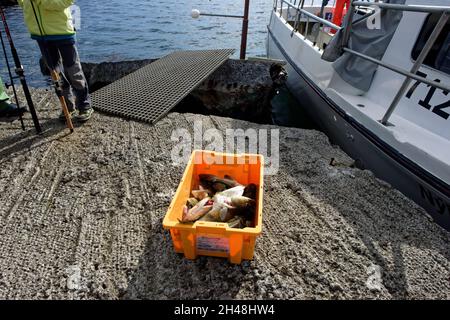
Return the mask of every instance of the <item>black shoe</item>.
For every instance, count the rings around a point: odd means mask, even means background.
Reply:
[[[89,120],[94,112],[95,111],[91,108],[84,110],[80,110],[76,118],[79,122],[85,122]]]
[[[19,108],[14,104],[9,103],[5,102],[1,102],[0,105],[0,117],[18,117],[22,115],[26,112],[27,112],[27,108],[25,107],[21,107]]]

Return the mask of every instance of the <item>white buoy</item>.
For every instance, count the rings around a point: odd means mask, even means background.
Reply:
[[[198,19],[200,17],[201,13],[198,9],[193,9],[191,13],[191,17],[195,19]]]

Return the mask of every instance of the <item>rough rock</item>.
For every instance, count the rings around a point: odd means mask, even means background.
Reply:
[[[271,101],[275,94],[275,89],[286,81],[281,65],[276,63],[255,61],[229,60],[220,67],[193,92],[192,95],[203,103],[210,113],[217,115],[245,120],[250,120],[265,123],[271,123]]]
[[[281,65],[273,62],[257,61],[246,61],[229,59],[195,89],[189,96],[189,104],[194,105],[191,110],[185,105],[177,111],[186,112],[193,111],[202,113],[255,121],[261,123],[271,123],[271,100],[274,96],[276,88],[284,83],[286,79]],[[92,63],[82,63],[91,92],[97,90],[154,61],[154,59],[116,62],[106,62],[98,64]]]
[[[52,92],[32,91],[44,129],[43,135],[36,136],[31,126],[30,115],[26,116],[27,132],[22,132],[18,122],[0,122],[0,268],[0,299],[138,299],[420,299],[450,299],[450,234],[431,221],[424,210],[385,183],[376,179],[372,173],[351,167],[352,160],[338,148],[331,145],[325,135],[317,131],[261,125],[222,117],[172,113],[153,126],[96,113],[90,122],[76,127],[73,135],[57,120],[58,112],[57,101]],[[280,169],[277,175],[265,177],[263,220],[263,233],[257,241],[254,260],[232,265],[222,258],[203,257],[191,262],[173,251],[169,233],[162,228],[162,221],[185,167],[172,165],[170,154],[174,144],[170,137],[174,128],[185,128],[193,135],[193,123],[200,120],[205,128],[216,128],[223,132],[230,128],[280,129]],[[329,166],[332,157],[339,166]]]
[[[157,59],[148,59],[144,60],[138,60],[115,62],[89,63],[82,63],[82,67],[89,85],[91,92],[95,91],[137,70],[141,68],[150,63],[154,62]]]

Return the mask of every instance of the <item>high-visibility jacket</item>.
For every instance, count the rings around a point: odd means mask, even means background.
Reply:
[[[70,6],[74,3],[74,0],[18,0],[19,5],[23,8],[25,22],[27,26],[32,38],[38,40],[59,40],[73,38],[76,32],[72,22],[72,18],[70,10]],[[34,11],[31,2],[34,4],[35,12]],[[39,25],[37,22],[38,19]]]

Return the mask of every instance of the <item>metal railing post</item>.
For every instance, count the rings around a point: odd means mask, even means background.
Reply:
[[[352,25],[354,14],[355,8],[353,3],[354,1],[352,0],[350,6],[349,10],[346,16],[345,21],[346,26],[344,30],[343,40],[343,46],[346,47],[347,47],[351,32]]]
[[[302,14],[301,10],[303,10],[304,6],[304,4],[305,0],[299,0],[299,3],[297,9],[297,13],[296,20],[294,24],[293,30],[291,34],[291,38],[293,36],[294,32],[296,32],[300,23]]]
[[[300,10],[301,15],[305,15],[313,20],[325,25],[336,30],[340,30],[343,28],[339,26],[338,26],[327,20],[319,17],[303,9],[299,9],[297,8],[288,1],[284,0],[282,1],[285,2],[288,7],[292,7],[297,10]]]
[[[445,92],[450,92],[450,86],[448,86],[444,83],[439,82],[430,80],[421,76],[412,73],[401,68],[385,62],[376,59],[366,55],[347,48],[342,49],[348,53],[354,55],[383,67],[390,70],[402,75],[409,77],[417,81],[442,90]]]
[[[422,65],[440,34],[444,28],[447,22],[449,17],[448,13],[444,12],[441,16],[437,24],[413,66],[410,72],[416,74]],[[380,122],[384,125],[388,125],[388,121],[410,84],[412,80],[409,76],[407,76],[392,102],[386,113]]]
[[[219,14],[207,13],[202,13],[196,9],[192,10],[191,16],[195,19],[199,18],[201,16],[219,17],[234,18],[242,19],[243,21],[241,35],[240,55],[240,59],[244,60],[246,56],[249,21],[250,4],[250,0],[244,0],[244,13],[242,16],[238,15]],[[274,3],[276,7],[276,2],[274,2]],[[272,21],[272,14],[271,19]]]
[[[408,5],[402,4],[394,4],[379,2],[371,2],[369,3],[361,1],[353,1],[353,6],[364,6],[375,5],[381,9],[392,10],[396,10],[406,12],[412,12],[435,13],[441,13],[445,12],[450,13],[450,7],[446,6],[421,5],[416,5],[412,4]]]
[[[311,17],[307,16],[307,21],[305,29],[305,33],[304,38],[306,41],[308,33],[309,30],[310,18]]]
[[[321,28],[323,28],[321,22],[319,22],[317,32],[314,40],[313,45],[316,46],[318,39],[320,35]],[[324,2],[322,2],[321,9],[319,15],[319,17],[323,19],[324,17],[324,13],[325,9]]]
[[[240,59],[244,60],[246,56],[247,42],[248,33],[249,17],[249,10],[250,0],[245,0],[245,6],[243,20],[242,33],[241,40]]]

